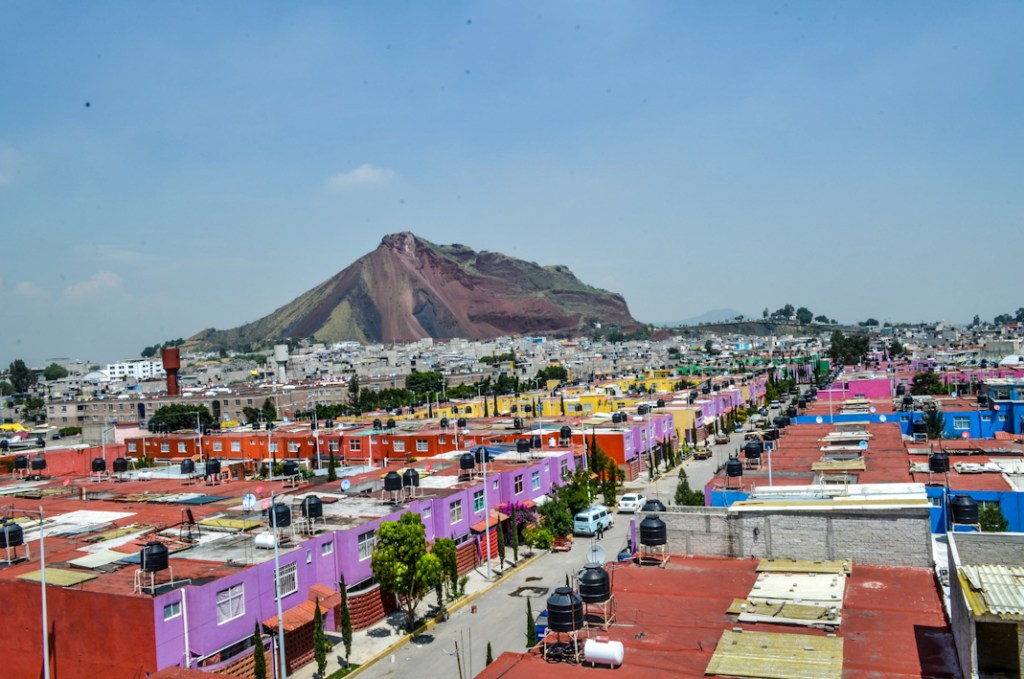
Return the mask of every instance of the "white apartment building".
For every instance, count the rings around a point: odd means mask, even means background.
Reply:
[[[140,381],[155,378],[164,378],[166,374],[160,361],[144,359],[136,359],[107,364],[105,371],[111,379],[123,379],[132,378]]]

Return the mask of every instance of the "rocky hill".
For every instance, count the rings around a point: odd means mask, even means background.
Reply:
[[[229,330],[204,330],[187,341],[194,348],[235,348],[286,339],[311,337],[324,342],[355,340],[366,342],[410,341],[426,337],[484,339],[517,334],[569,334],[587,331],[595,322],[631,330],[640,325],[631,315],[622,296],[585,285],[566,266],[542,266],[493,252],[478,252],[459,244],[437,245],[407,232],[385,236],[378,247],[326,281],[272,313],[252,323]]]

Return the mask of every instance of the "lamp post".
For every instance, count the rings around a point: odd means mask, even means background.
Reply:
[[[483,482],[483,493],[485,520],[485,533],[487,537],[485,541],[486,549],[486,577],[489,582],[492,576],[491,565],[491,544],[489,532],[490,530],[490,510],[488,500],[487,461],[488,455],[486,447],[484,446],[482,452]],[[500,531],[500,524],[498,528]]]
[[[50,668],[48,630],[48,614],[47,609],[46,586],[45,547],[43,524],[43,508],[40,504],[38,511],[28,510],[22,510],[25,514],[33,516],[39,515],[39,553],[40,571],[41,605],[42,647],[43,653],[43,679],[51,679]]]
[[[270,498],[271,502],[269,510],[274,533],[275,598],[278,622],[278,639],[280,674],[281,679],[287,679],[287,669],[285,651],[283,617],[281,598],[279,554],[279,540],[277,532],[277,518],[275,510],[275,495],[273,491]]]

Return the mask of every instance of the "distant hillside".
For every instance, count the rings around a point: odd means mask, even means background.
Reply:
[[[666,324],[672,326],[698,325],[704,323],[711,323],[731,321],[742,313],[732,309],[714,309],[705,312],[701,315]]]
[[[542,266],[496,253],[475,251],[463,245],[436,245],[407,232],[385,236],[379,246],[328,280],[265,317],[246,325],[228,330],[207,329],[188,339],[187,346],[201,349],[234,348],[290,338],[312,338],[325,342],[356,340],[364,342],[409,341],[427,337],[446,338],[488,339],[504,335],[585,332],[595,323],[618,326],[628,331],[639,326],[620,295],[585,285],[566,266]]]

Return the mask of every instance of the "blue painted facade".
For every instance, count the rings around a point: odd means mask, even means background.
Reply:
[[[992,439],[997,431],[1020,434],[1024,412],[1024,403],[1005,402],[998,404],[1000,410],[944,411],[945,426],[943,437],[948,439],[961,438],[966,431],[972,439]],[[815,424],[820,416],[824,423],[862,422],[875,423],[899,423],[903,435],[911,435],[911,421],[918,422],[925,414],[920,411],[908,412],[863,414],[823,415],[819,416],[801,415],[793,420],[794,424]]]

